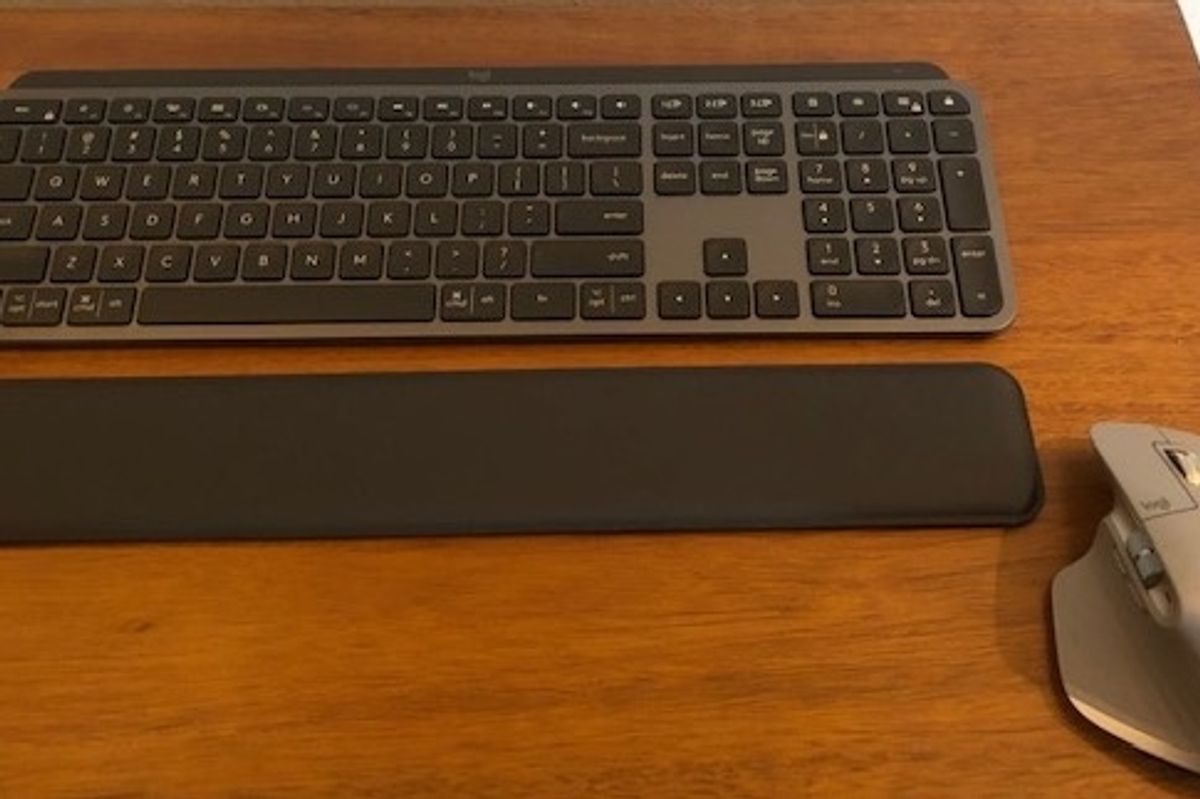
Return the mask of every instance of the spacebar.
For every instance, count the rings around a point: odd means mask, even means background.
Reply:
[[[435,289],[429,285],[313,286],[284,285],[265,287],[152,287],[145,289],[139,305],[138,320],[141,324],[252,324],[419,321],[432,321],[435,311]]]

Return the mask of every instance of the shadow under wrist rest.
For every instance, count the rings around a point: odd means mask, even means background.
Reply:
[[[728,530],[892,526],[1016,525],[1032,519],[1041,504],[1041,479],[1021,389],[1006,371],[982,364],[612,369],[292,376],[0,381],[0,418],[7,420],[0,442],[8,464],[0,484],[0,540],[10,542],[334,537],[506,532]]]

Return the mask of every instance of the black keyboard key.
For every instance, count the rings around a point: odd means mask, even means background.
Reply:
[[[484,277],[491,278],[520,278],[525,276],[526,272],[528,256],[528,247],[525,242],[516,240],[490,241],[483,246],[483,259],[482,269]]]
[[[299,164],[278,164],[270,166],[267,173],[266,194],[268,198],[277,199],[295,199],[305,197],[308,192],[310,180],[310,169],[307,165]]]
[[[283,120],[285,115],[285,102],[283,98],[275,97],[249,97],[245,102],[243,113],[243,120],[250,122],[278,122]]]
[[[514,202],[509,204],[508,225],[508,233],[515,236],[536,236],[547,235],[550,231],[550,204],[543,201],[534,201],[530,202]]]
[[[173,199],[210,199],[215,195],[218,172],[215,166],[208,165],[189,165],[175,168],[172,192]]]
[[[615,235],[640,235],[643,231],[643,207],[641,202],[616,200],[604,201],[579,200],[558,202],[556,210],[556,232],[561,235],[579,234],[584,235],[608,234]]]
[[[319,235],[323,238],[355,238],[361,234],[364,216],[364,206],[360,203],[352,202],[325,203],[320,207],[319,222]]]
[[[262,238],[267,235],[271,211],[270,206],[264,203],[235,203],[228,206],[225,213],[224,228],[224,236],[232,239],[243,239]]]
[[[73,99],[67,101],[64,106],[62,120],[69,124],[78,124],[99,123],[104,121],[107,105],[107,101],[103,99],[93,98]]]
[[[896,119],[888,121],[886,126],[888,142],[890,152],[898,154],[928,153],[930,149],[929,132],[927,124],[921,119]]]
[[[440,163],[421,163],[410,166],[407,170],[406,189],[408,196],[416,198],[433,198],[445,196],[449,189],[449,171],[447,165]]]
[[[927,159],[897,159],[892,162],[894,184],[896,191],[904,193],[936,191],[937,187],[932,160]]]
[[[250,164],[228,164],[221,168],[218,184],[218,194],[223,199],[256,199],[261,195],[264,181],[264,170],[262,166]]]
[[[243,159],[246,149],[247,131],[245,127],[233,125],[222,125],[205,128],[203,135],[201,150],[201,156],[204,160],[217,161],[233,161]]]
[[[856,232],[877,233],[892,232],[895,226],[895,218],[891,201],[886,198],[855,198],[850,201],[852,227]]]
[[[884,112],[890,116],[902,116],[919,115],[924,113],[925,107],[924,99],[921,93],[905,91],[889,91],[883,93],[883,100]]]
[[[186,240],[209,239],[215,239],[219,234],[224,212],[223,206],[213,203],[187,203],[179,206],[176,233],[177,238]]]
[[[160,161],[188,161],[195,160],[199,154],[201,139],[201,129],[197,127],[172,125],[161,128],[158,135],[158,144],[156,156]]]
[[[461,234],[468,236],[497,236],[503,232],[504,216],[504,207],[502,203],[497,201],[468,201],[462,204],[460,226]]]
[[[946,280],[914,280],[909,283],[909,292],[913,316],[925,318],[948,317],[954,316],[956,312],[956,306],[954,296],[954,288],[951,282]]]
[[[21,148],[21,161],[28,163],[52,163],[61,159],[64,153],[66,138],[66,131],[61,128],[38,128],[27,130],[24,135]]]
[[[159,123],[184,122],[191,121],[195,111],[195,100],[187,97],[167,97],[156,100],[153,107],[153,120]]]
[[[14,166],[0,167],[0,200],[15,201],[25,200],[29,195],[35,176],[35,171],[34,167]]]
[[[737,123],[725,122],[704,122],[699,125],[699,153],[704,156],[737,156],[740,151],[740,144]]]
[[[126,161],[133,162],[150,160],[154,153],[154,149],[157,133],[156,129],[149,127],[137,127],[123,126],[115,129],[113,136],[113,142],[111,152],[111,159],[120,162]]]
[[[193,273],[194,280],[198,282],[229,282],[236,278],[241,255],[239,246],[233,245],[205,245],[197,248]]]
[[[448,201],[424,201],[417,204],[415,209],[413,230],[416,235],[424,237],[443,237],[455,235],[458,225],[458,207],[456,203]]]
[[[886,162],[882,159],[847,159],[845,164],[847,188],[853,193],[879,193],[886,192],[888,188],[888,175]]]
[[[539,169],[537,163],[519,162],[501,164],[498,171],[498,193],[502,196],[534,196],[540,191]]]
[[[738,112],[737,98],[731,94],[701,94],[696,101],[696,109],[698,117],[706,119],[723,119],[734,118]]]
[[[294,157],[301,160],[316,160],[327,161],[332,159],[336,152],[336,145],[338,128],[332,125],[303,125],[296,128],[293,153]]]
[[[758,317],[767,319],[788,318],[796,318],[800,315],[799,294],[796,282],[789,280],[765,280],[754,283],[755,301],[755,313]]]
[[[879,98],[874,92],[864,91],[852,91],[838,93],[838,110],[844,116],[873,116],[879,113]]]
[[[5,304],[4,311],[0,319],[5,326],[53,326],[59,324],[63,316],[66,299],[66,290],[61,288],[42,288],[30,289],[10,289],[4,296]]]
[[[848,154],[878,154],[884,151],[883,129],[879,122],[873,119],[852,119],[841,123],[842,143],[844,151]]]
[[[423,105],[424,120],[440,122],[461,120],[463,114],[463,101],[461,97],[447,96],[435,96],[425,98]]]
[[[73,290],[68,301],[67,310],[67,324],[75,326],[93,326],[106,325],[113,326],[126,325],[132,322],[136,297],[136,288],[112,288],[82,287]]]
[[[505,289],[503,285],[480,283],[449,283],[443,285],[441,291],[440,316],[443,321],[481,322],[502,320],[505,316]]]
[[[19,148],[20,138],[20,130],[13,128],[8,129],[0,128],[0,163],[7,163],[13,161],[16,157]]]
[[[50,248],[33,246],[0,246],[0,283],[40,283],[45,277]]]
[[[954,91],[946,91],[931,91],[928,95],[928,104],[930,112],[936,115],[958,115],[967,114],[970,110],[970,104],[961,93]]]
[[[601,116],[606,119],[638,119],[641,114],[641,100],[637,95],[627,94],[611,94],[601,97]]]
[[[112,101],[108,113],[108,121],[115,123],[141,123],[149,120],[151,105],[150,100],[145,98],[119,98]]]
[[[692,98],[688,95],[678,94],[660,94],[653,97],[651,102],[652,108],[652,115],[657,119],[685,119],[692,116],[693,108]]]
[[[183,282],[189,277],[192,255],[192,247],[187,245],[157,245],[149,248],[146,260],[145,279],[150,282]]]
[[[515,158],[518,154],[518,126],[510,124],[485,124],[478,127],[477,155],[481,158]]]
[[[133,282],[141,278],[143,262],[145,255],[143,248],[139,246],[114,245],[105,247],[101,252],[98,267],[98,280],[103,283],[124,283]]]
[[[967,231],[986,230],[990,228],[990,220],[979,162],[972,158],[947,158],[939,161],[939,166],[948,227],[956,231]]]
[[[514,284],[511,291],[511,318],[520,321],[569,320],[575,318],[575,285],[571,283],[550,283],[522,283]]]
[[[207,97],[200,100],[197,116],[200,122],[234,122],[238,121],[241,103],[237,97]]]
[[[39,210],[37,224],[34,235],[38,240],[61,241],[74,239],[78,233],[83,206],[63,204],[44,204]]]
[[[295,280],[302,281],[326,281],[332,279],[335,271],[336,261],[336,251],[334,245],[322,242],[306,243],[294,245],[291,254],[290,276]]]
[[[282,161],[289,157],[291,151],[292,137],[292,128],[281,125],[268,125],[264,126],[255,126],[251,129],[248,147],[248,159],[256,161]]]
[[[810,274],[817,275],[849,275],[852,270],[849,242],[842,238],[832,238],[810,237],[806,243],[807,268]]]
[[[644,247],[641,241],[633,239],[613,239],[609,240],[551,240],[537,241],[532,244],[531,273],[533,277],[620,277],[639,276],[644,273]]]
[[[397,164],[371,164],[363,167],[359,177],[359,192],[362,197],[372,199],[386,199],[398,197],[401,192],[403,168]]]
[[[943,221],[940,203],[936,197],[902,197],[897,202],[900,228],[906,232],[935,232],[942,229]]]
[[[694,140],[695,130],[693,124],[686,122],[663,122],[654,124],[652,129],[653,147],[655,156],[691,156],[694,152]]]
[[[92,246],[62,246],[55,249],[52,258],[50,268],[50,281],[58,283],[81,283],[90,281],[93,277],[97,258],[97,249]],[[4,256],[0,253],[0,264]]]
[[[690,161],[661,161],[654,164],[654,178],[655,190],[657,194],[667,196],[694,195],[697,189],[695,164]]]
[[[378,108],[378,116],[381,121],[390,122],[404,122],[417,120],[419,113],[419,98],[412,96],[386,96],[381,99]]]
[[[363,122],[371,120],[374,116],[374,98],[363,96],[356,97],[343,97],[335,98],[333,105],[333,117],[336,121],[349,122]]]
[[[454,197],[486,197],[493,193],[495,177],[495,170],[493,165],[484,163],[459,163],[454,165],[452,173],[451,189]]]
[[[782,101],[780,95],[773,93],[749,93],[742,96],[741,101],[742,115],[748,118],[769,117],[779,117],[782,113]]]
[[[288,103],[288,120],[295,122],[315,122],[327,120],[329,114],[329,102],[327,98],[313,97],[293,97]]]
[[[167,198],[170,192],[171,176],[171,168],[164,166],[137,166],[129,169],[126,198],[132,200],[163,200]]]
[[[740,165],[735,161],[702,161],[700,165],[700,185],[702,194],[725,195],[732,195],[742,193],[742,181]]]
[[[724,276],[741,276],[748,273],[748,256],[746,242],[741,238],[713,238],[704,240],[703,245],[703,266],[704,274],[711,277]]]
[[[746,163],[746,184],[748,192],[752,194],[769,194],[786,193],[788,188],[786,163],[781,160],[751,160]]]
[[[785,151],[783,124],[770,122],[755,122],[743,124],[742,128],[743,140],[743,148],[747,156],[782,156]]]
[[[563,129],[561,125],[555,124],[524,125],[522,135],[523,140],[522,151],[525,158],[561,158],[563,145]]]
[[[507,98],[501,96],[475,96],[468,99],[468,118],[473,121],[493,121],[506,119],[508,114]]]
[[[377,280],[382,276],[383,268],[383,246],[373,242],[349,242],[341,247],[339,254],[338,277],[344,280]]]
[[[479,267],[479,249],[478,244],[472,241],[445,241],[437,244],[435,260],[435,276],[440,279],[464,279],[477,277]]]
[[[661,319],[698,319],[701,314],[701,295],[699,283],[690,281],[666,281],[658,284],[658,314]]]
[[[376,202],[370,204],[368,208],[366,231],[367,236],[374,238],[397,238],[407,235],[410,229],[411,215],[411,206],[406,202]]]
[[[340,163],[333,164],[318,164],[313,171],[312,190],[313,196],[317,198],[348,198],[354,196],[356,189],[357,168],[354,164]]]
[[[27,239],[32,233],[36,209],[32,206],[10,205],[0,205],[0,241],[21,241]]]
[[[162,240],[170,237],[174,229],[176,207],[165,203],[141,203],[133,206],[131,213],[128,234],[131,239],[140,240]]]
[[[934,143],[938,153],[949,154],[974,153],[977,147],[972,122],[968,119],[938,119],[933,122]]]
[[[792,97],[793,113],[799,117],[819,117],[832,116],[834,112],[834,102],[832,94],[825,92],[795,92]]]
[[[388,128],[387,135],[387,157],[391,159],[413,159],[425,157],[428,147],[428,127],[423,125],[393,125]]]
[[[994,248],[991,238],[986,236],[954,237],[951,242],[963,314],[972,317],[983,317],[995,315],[1001,310],[1003,303]]]
[[[624,320],[643,319],[646,314],[645,289],[642,283],[626,282],[594,283],[586,282],[580,286],[580,314],[583,319],[596,320]]]
[[[751,305],[748,283],[740,281],[712,281],[706,284],[706,308],[708,316],[713,319],[744,319],[750,317]]]
[[[428,321],[433,319],[435,308],[434,287],[426,285],[314,286],[280,285],[276,286],[149,287],[145,290],[137,311],[140,324],[227,324]]]
[[[802,203],[802,211],[804,220],[805,230],[810,233],[823,233],[844,232],[846,228],[846,213],[844,200],[835,198],[829,199],[805,199]]]
[[[0,125],[7,124],[36,125],[52,124],[60,120],[62,102],[58,100],[22,99],[20,100],[0,100]]]
[[[275,281],[282,280],[285,275],[287,267],[288,254],[286,246],[278,244],[251,244],[244,248],[241,264],[241,276],[244,281]]]
[[[514,98],[513,107],[513,119],[521,121],[527,121],[550,120],[553,115],[553,98],[543,95],[518,95]]]
[[[594,119],[597,113],[597,99],[591,95],[572,94],[559,97],[556,104],[557,118],[564,120]]]
[[[911,274],[945,274],[949,272],[949,261],[947,255],[946,243],[942,238],[934,236],[923,236],[919,237],[906,237],[902,242],[905,270]]]
[[[900,266],[898,250],[895,240],[890,238],[863,238],[855,240],[855,253],[859,273],[871,275],[889,274],[899,274]]]
[[[637,196],[643,192],[641,163],[629,161],[607,161],[605,162],[593,162],[590,166],[590,186],[592,194],[598,196]]]
[[[545,193],[550,196],[581,196],[586,192],[587,186],[585,165],[579,162],[559,161],[544,164],[544,177]]]
[[[397,280],[422,280],[427,278],[431,275],[432,247],[428,242],[420,241],[394,242],[389,248],[387,273],[390,279]]]
[[[639,125],[619,123],[570,124],[567,129],[568,144],[566,148],[570,157],[635,157],[641,155],[641,129]]]
[[[843,184],[840,164],[836,159],[803,159],[800,163],[800,189],[806,193],[837,193],[842,190]]]
[[[907,305],[903,284],[893,280],[853,280],[849,281],[814,281],[811,285],[814,316],[825,318],[875,318],[902,317],[906,315]]]
[[[807,156],[822,155],[834,155],[838,153],[838,138],[836,124],[830,121],[820,120],[798,122],[795,127],[798,154]]]
[[[470,158],[474,151],[473,127],[469,125],[434,125],[431,131],[431,155],[435,158],[457,159]]]
[[[70,162],[77,163],[102,161],[108,157],[111,138],[111,129],[104,127],[85,126],[71,129],[68,135],[65,151],[65,159]]]

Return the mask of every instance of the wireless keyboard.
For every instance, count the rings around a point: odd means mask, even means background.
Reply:
[[[1012,273],[978,97],[930,64],[751,67],[345,71],[29,73],[0,96],[0,342],[834,333],[838,334],[963,334],[1001,330],[1016,313]]]

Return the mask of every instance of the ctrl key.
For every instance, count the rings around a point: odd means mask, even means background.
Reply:
[[[67,314],[68,325],[79,326],[126,325],[132,322],[136,297],[136,288],[77,288],[72,293]]]
[[[5,326],[56,326],[62,319],[66,290],[59,288],[40,288],[34,289],[17,288],[6,291],[3,297],[4,307],[0,319]]]

